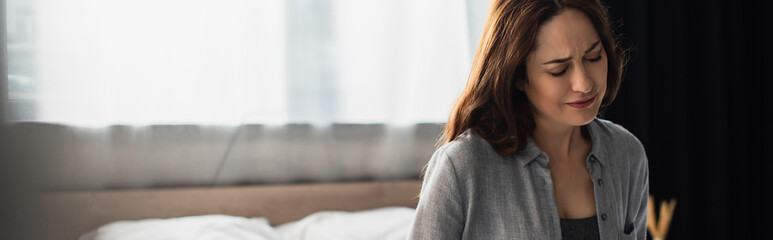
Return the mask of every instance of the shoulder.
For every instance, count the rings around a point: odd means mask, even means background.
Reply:
[[[434,156],[436,158],[445,158],[459,171],[464,171],[479,170],[484,166],[491,165],[492,161],[497,162],[502,162],[503,157],[497,153],[487,141],[479,136],[473,131],[468,129],[451,142],[445,144],[436,150]]]
[[[637,168],[641,168],[646,167],[647,163],[645,148],[639,139],[627,129],[620,125],[608,120],[596,118],[590,123],[594,136],[595,134],[602,146],[602,147],[608,156],[615,156],[612,158],[627,159],[628,161],[628,165]]]
[[[485,155],[489,153],[494,151],[490,144],[484,139],[479,136],[472,130],[468,129],[451,142],[445,144],[438,149],[439,150],[453,156],[460,157],[483,154]]]
[[[637,150],[643,151],[643,146],[640,140],[628,130],[622,126],[609,120],[599,118],[595,118],[590,124],[594,132],[605,145],[612,146],[616,149]]]

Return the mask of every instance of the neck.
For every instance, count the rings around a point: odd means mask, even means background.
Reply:
[[[544,119],[535,119],[535,129],[532,136],[536,144],[551,157],[551,161],[554,159],[568,159],[580,150],[586,143],[582,135],[580,126],[565,125]]]

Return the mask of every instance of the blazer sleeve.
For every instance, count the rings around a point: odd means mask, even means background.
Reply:
[[[456,170],[451,160],[441,147],[432,156],[427,166],[425,173],[418,204],[408,239],[461,239],[463,234],[465,218],[464,214],[464,202],[458,179]]]

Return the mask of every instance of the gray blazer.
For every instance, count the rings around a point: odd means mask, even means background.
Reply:
[[[438,148],[429,161],[425,174],[416,213],[408,239],[561,239],[561,227],[546,153],[540,150],[532,138],[528,138],[526,148],[512,156],[501,156],[484,140],[468,129],[455,140]],[[638,139],[627,130],[607,120],[596,118],[586,125],[592,141],[592,148],[586,162],[590,177],[593,181],[599,229],[601,239],[646,239],[648,188],[648,164],[644,148]]]

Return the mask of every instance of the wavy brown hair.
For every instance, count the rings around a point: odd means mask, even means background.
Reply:
[[[601,105],[602,109],[613,102],[620,85],[627,59],[627,49],[620,48],[619,37],[613,33],[606,6],[598,0],[491,0],[487,17],[465,89],[456,102],[438,142],[437,147],[452,141],[467,129],[471,129],[490,144],[498,154],[505,156],[510,156],[525,148],[527,136],[531,136],[535,127],[532,111],[525,93],[515,87],[525,85],[528,80],[526,76],[526,59],[534,51],[535,41],[539,28],[567,8],[577,9],[586,14],[598,33],[608,57],[608,72],[606,93]]]

